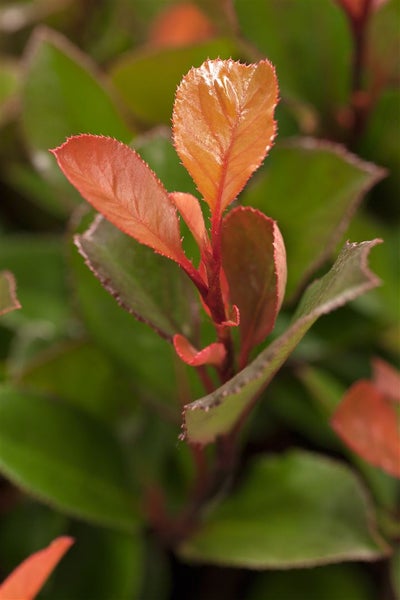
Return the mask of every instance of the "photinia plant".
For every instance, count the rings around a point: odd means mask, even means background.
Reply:
[[[320,317],[378,285],[380,281],[368,269],[367,260],[370,249],[382,240],[345,244],[330,272],[308,286],[288,328],[255,356],[255,351],[272,332],[284,299],[287,271],[285,244],[277,222],[254,207],[237,205],[239,194],[270,151],[276,134],[274,112],[278,99],[278,86],[274,68],[267,59],[248,65],[230,60],[215,59],[190,70],[177,88],[172,121],[172,135],[177,154],[192,178],[202,198],[202,203],[192,194],[180,191],[168,192],[155,174],[136,151],[112,138],[86,134],[74,136],[52,151],[63,173],[81,194],[104,217],[97,217],[87,231],[75,236],[75,242],[86,263],[107,290],[131,313],[154,328],[156,332],[172,344],[178,357],[197,371],[207,395],[197,400],[186,402],[183,411],[183,437],[190,445],[196,470],[195,479],[187,506],[179,517],[169,517],[163,503],[163,495],[158,486],[149,490],[146,506],[147,517],[163,539],[174,546],[189,538],[200,522],[204,505],[222,489],[232,474],[244,421],[255,406],[258,397],[313,323]],[[209,558],[206,534],[205,546],[183,545],[183,552],[196,560]],[[187,251],[180,227],[181,217],[197,248],[195,261]],[[256,562],[257,568],[269,564],[269,547],[262,541]],[[233,564],[242,564],[240,544],[235,543],[231,559]],[[374,541],[367,551],[368,556],[375,556],[380,543]],[[214,442],[217,450],[210,458],[203,447]],[[204,315],[213,326],[213,338],[204,322]],[[308,456],[293,458],[303,464],[309,465]],[[345,543],[338,551],[343,557],[349,553]],[[313,564],[314,551],[311,547],[307,564]],[[327,465],[326,477],[337,468]],[[273,476],[266,465],[265,478]],[[328,550],[323,552],[326,561],[331,557]],[[370,171],[371,179],[382,174]],[[313,497],[309,502],[318,504],[318,499]],[[356,484],[348,480],[349,490]],[[221,560],[218,554],[211,559]]]

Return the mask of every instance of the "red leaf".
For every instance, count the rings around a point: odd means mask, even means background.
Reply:
[[[60,560],[73,543],[73,539],[69,537],[64,536],[58,538],[51,543],[48,547],[33,554],[20,564],[8,577],[0,587],[0,600],[30,600],[34,598],[40,590]]]
[[[393,401],[400,402],[400,372],[387,363],[379,358],[375,358],[372,362],[373,370],[373,381],[377,388],[388,398]]]
[[[163,11],[156,19],[151,27],[150,38],[150,42],[153,46],[164,47],[176,47],[202,41],[211,37],[214,32],[214,28],[212,24],[196,5],[191,3],[183,3],[174,6],[170,6]]]
[[[249,207],[238,207],[230,212],[223,220],[222,233],[222,257],[223,267],[228,281],[231,301],[239,307],[240,317],[241,351],[240,367],[243,367],[247,361],[248,355],[252,348],[263,340],[273,329],[276,317],[283,300],[286,282],[286,254],[283,240],[276,222],[269,218],[259,211]]]
[[[176,334],[173,339],[174,346],[177,354],[185,363],[191,366],[199,366],[207,364],[211,364],[218,367],[222,366],[226,356],[226,351],[224,345],[218,342],[213,343],[199,351],[191,345],[189,341],[182,335]]]
[[[111,138],[91,135],[81,135],[69,138],[61,147],[52,150],[61,169],[69,180],[89,203],[120,230],[165,256],[183,265],[189,262],[185,256],[181,244],[178,217],[165,189],[152,171],[139,155],[127,146]]]
[[[209,247],[209,239],[200,205],[198,199],[189,193],[179,192],[171,192],[169,196],[183,218],[196,241],[201,251],[203,251]]]
[[[333,428],[346,444],[366,461],[380,468],[393,476],[400,478],[400,437],[395,410],[383,393],[371,382],[363,380],[357,382],[349,389],[335,413],[331,422]]]
[[[214,212],[219,214],[232,202],[261,163],[272,144],[276,130],[273,114],[278,98],[278,90],[274,67],[265,59],[256,64],[244,65],[234,61],[217,59],[204,62],[199,68],[193,68],[183,79],[177,91],[173,114],[173,132],[176,149],[184,165],[191,175],[204,198]]]

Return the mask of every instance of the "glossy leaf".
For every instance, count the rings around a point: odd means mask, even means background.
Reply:
[[[277,221],[285,242],[288,268],[287,298],[290,298],[318,267],[331,256],[348,225],[351,218],[365,195],[385,174],[382,169],[364,161],[351,154],[341,146],[305,138],[300,138],[276,146],[268,161],[268,165],[255,182],[248,187],[241,196],[242,202],[259,209]]]
[[[264,340],[274,327],[275,320],[283,300],[286,282],[286,254],[283,240],[276,222],[253,208],[239,207],[229,212],[222,222],[222,263],[229,286],[231,303],[237,305],[240,314],[241,354],[242,365],[246,364],[247,358],[251,349]]]
[[[307,288],[289,328],[269,346],[251,363],[229,381],[214,392],[184,407],[185,432],[187,439],[194,443],[206,444],[227,433],[234,427],[240,417],[252,407],[258,394],[262,391],[315,321],[322,315],[330,312],[378,285],[380,281],[367,269],[367,257],[370,249],[381,240],[367,242],[346,244],[332,268],[324,277],[316,281]]]
[[[180,263],[187,261],[182,251],[177,214],[165,189],[152,171],[135,152],[125,145],[111,138],[88,135],[82,135],[71,138],[53,152],[63,173],[90,204],[123,232],[160,253]]]
[[[108,292],[112,294],[121,306],[140,320],[149,324],[162,336],[169,339],[177,332],[190,336],[192,332],[192,319],[197,301],[193,286],[185,274],[172,262],[154,253],[148,248],[126,236],[102,217],[98,217],[86,233],[75,237],[75,242],[86,263]]]
[[[134,51],[121,57],[112,68],[110,74],[113,82],[127,105],[137,117],[149,123],[162,123],[170,125],[171,115],[176,89],[183,75],[194,65],[200,64],[210,56],[219,56],[224,59],[237,54],[237,49],[231,40],[225,39],[215,39],[204,43],[177,48],[148,49],[141,52]]]
[[[220,214],[237,196],[253,173],[259,166],[270,148],[275,135],[276,127],[273,115],[278,98],[278,90],[274,67],[265,59],[256,64],[246,65],[230,60],[224,61],[218,59],[205,61],[200,68],[192,68],[181,82],[177,90],[173,113],[173,136],[176,149],[183,163],[191,175],[204,198],[214,212]]]
[[[152,46],[163,47],[175,47],[188,45],[192,43],[200,42],[209,38],[213,35],[214,31],[213,25],[195,3],[185,2],[180,4],[169,6],[160,13],[152,24],[150,32],[149,40]]]
[[[16,293],[16,283],[13,274],[7,271],[0,271],[0,315],[4,314],[11,311],[21,308],[21,306],[18,300]]]
[[[0,586],[0,600],[33,600],[44,584],[58,563],[73,543],[73,539],[69,537],[65,536],[56,539],[46,548],[35,553],[28,558],[14,570]]]
[[[135,511],[136,498],[132,496],[128,485],[121,451],[116,441],[105,426],[81,412],[66,405],[4,386],[0,391],[0,470],[9,479],[29,493],[67,513],[102,525],[124,530],[133,530],[137,522]]]
[[[393,476],[400,478],[400,434],[395,410],[383,393],[371,382],[362,380],[357,382],[349,389],[332,418],[332,426],[336,432],[350,448],[368,462],[379,467]]]
[[[185,559],[223,565],[256,569],[306,567],[348,560],[374,560],[388,553],[388,548],[378,534],[371,516],[371,508],[359,481],[346,466],[317,455],[300,451],[292,451],[276,457],[258,459],[251,464],[239,487],[227,498],[209,512],[203,523],[188,541],[182,545],[181,554]]]
[[[48,153],[48,149],[59,145],[66,137],[83,133],[88,133],[111,136],[128,143],[132,139],[133,132],[126,124],[120,113],[108,84],[91,62],[89,57],[83,53],[60,34],[44,27],[36,29],[27,47],[21,99],[22,109],[22,131],[35,168],[59,190],[57,201],[72,207],[78,198],[65,182]]]

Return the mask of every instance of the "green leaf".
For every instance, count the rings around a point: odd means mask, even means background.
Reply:
[[[21,306],[18,300],[16,293],[16,284],[14,276],[8,271],[0,271],[0,315],[4,314],[11,311],[21,308]]]
[[[242,194],[241,201],[260,210],[277,221],[285,242],[288,267],[287,298],[291,297],[311,274],[326,260],[331,256],[348,225],[351,218],[366,192],[383,177],[384,171],[372,164],[364,162],[348,152],[341,146],[305,138],[277,145],[274,149],[260,177]]]
[[[20,70],[17,64],[10,61],[0,60],[0,126],[13,114],[16,103],[17,92],[19,91],[20,77]]]
[[[255,583],[254,587],[249,595],[248,600],[264,600],[268,597],[274,600],[375,600],[376,596],[372,580],[361,566],[356,564],[341,564],[305,569],[297,569],[289,571],[274,571],[261,574]]]
[[[67,513],[89,521],[117,529],[131,531],[136,527],[135,500],[128,486],[123,458],[119,446],[107,428],[83,413],[66,405],[8,387],[2,387],[0,391],[0,470],[9,479],[27,492]]]
[[[348,94],[348,75],[350,68],[351,40],[346,19],[340,8],[333,2],[322,2],[318,0],[308,0],[302,3],[295,0],[251,0],[234,0],[239,26],[245,37],[262,51],[276,67],[282,96],[290,101],[303,100],[318,107],[323,116],[321,120],[326,126],[332,118],[334,110],[346,103]],[[299,68],[294,68],[294,58],[301,57]],[[309,26],[318,23],[317,27]]]
[[[332,268],[325,276],[308,287],[293,318],[291,326],[244,369],[213,393],[184,407],[185,435],[193,443],[205,444],[214,441],[218,436],[228,433],[235,425],[240,417],[254,405],[257,396],[268,383],[315,321],[322,315],[328,313],[378,285],[380,281],[367,269],[367,258],[369,250],[381,240],[367,242],[346,244]]]
[[[58,567],[48,589],[48,596],[49,600],[57,598],[70,598],[76,600],[87,600],[92,597],[98,600],[109,600],[113,598],[120,600],[139,600],[143,574],[143,541],[138,534],[127,534],[94,527],[81,523],[73,523],[68,532],[76,541],[69,555],[65,557],[65,562]]]
[[[227,499],[210,512],[204,522],[189,540],[179,549],[184,559],[255,569],[314,566],[347,560],[374,560],[388,553],[389,549],[377,533],[374,522],[371,518],[371,508],[359,481],[346,466],[317,455],[300,451],[291,451],[278,457],[262,458],[253,462],[239,488]]]
[[[75,237],[75,242],[86,263],[105,288],[114,296],[122,307],[140,320],[152,326],[161,336],[171,339],[174,334],[179,332],[190,337],[192,330],[191,311],[196,302],[193,285],[185,274],[171,261],[155,253],[149,248],[125,235],[103,218],[98,217],[86,233]]]
[[[112,80],[128,106],[136,116],[150,123],[170,123],[175,93],[177,86],[182,78],[193,65],[199,65],[209,57],[215,57],[228,58],[237,52],[232,42],[226,39],[217,39],[209,42],[188,47],[157,50],[148,50],[141,53],[134,52],[123,57],[112,67],[111,74]]]
[[[61,199],[67,198],[71,202],[71,191],[47,150],[63,142],[67,136],[89,132],[95,134],[108,135],[127,142],[131,140],[132,134],[120,115],[108,85],[97,72],[86,55],[84,55],[66,39],[54,31],[42,27],[35,31],[26,51],[26,69],[22,93],[22,123],[25,139],[31,154],[32,161],[37,170],[63,192]]]

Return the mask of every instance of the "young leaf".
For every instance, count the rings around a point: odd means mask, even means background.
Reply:
[[[189,193],[179,192],[174,192],[169,194],[169,196],[184,220],[201,250],[203,251],[209,247],[209,240],[204,221],[204,219],[198,199]]]
[[[6,271],[0,271],[0,316],[8,312],[21,308],[21,306],[18,300],[16,293],[16,284],[14,276],[10,272]]]
[[[128,237],[99,215],[89,229],[82,235],[75,235],[75,242],[86,263],[108,292],[112,294],[123,308],[140,320],[149,324],[163,337],[171,339],[174,334],[180,332],[190,336],[192,332],[192,319],[196,304],[195,290],[187,277],[174,263],[155,253],[147,247]]]
[[[400,434],[398,429],[396,412],[390,402],[380,390],[371,382],[362,380],[357,382],[349,389],[335,413],[331,422],[333,428],[336,432],[350,448],[368,462],[379,467],[391,475],[400,478]]]
[[[61,146],[52,150],[62,171],[69,180],[92,206],[123,232],[180,264],[189,262],[182,249],[177,215],[165,189],[155,175],[138,154],[127,146],[111,138],[89,135],[80,135],[69,139]]]
[[[282,303],[286,284],[286,254],[283,240],[276,222],[255,209],[239,207],[229,212],[222,222],[222,264],[229,284],[230,298],[233,304],[237,305],[240,314],[241,356],[240,360],[241,366],[245,366],[250,351],[254,346],[263,341],[273,328],[277,314]]]
[[[184,165],[191,175],[204,198],[214,212],[221,214],[225,207],[232,202],[261,163],[270,148],[275,135],[276,127],[273,114],[278,98],[278,90],[274,67],[265,59],[256,64],[246,65],[231,60],[225,61],[218,59],[205,61],[199,68],[192,68],[182,81],[177,91],[173,114],[173,132],[175,147]]]
[[[367,257],[371,248],[380,242],[380,239],[367,242],[346,244],[332,268],[322,279],[316,281],[307,288],[291,325],[285,333],[278,338],[244,369],[214,392],[184,407],[184,424],[186,437],[192,442],[202,444],[213,442],[217,437],[229,433],[241,417],[251,409],[258,395],[268,383],[315,321],[322,315],[330,312],[378,285],[380,280],[370,272],[367,266]]]
[[[295,450],[279,456],[259,459],[252,463],[245,478],[231,496],[212,508],[194,535],[182,545],[180,552],[185,559],[223,565],[256,569],[306,567],[351,560],[374,560],[387,554],[389,549],[378,533],[365,492],[355,475],[344,465],[317,455]]]
[[[189,341],[182,335],[176,334],[173,339],[175,349],[179,357],[187,364],[194,366],[199,366],[207,364],[211,364],[217,366],[221,366],[226,356],[226,350],[224,344],[217,342],[213,343],[199,351],[191,345]]]
[[[373,381],[377,389],[388,398],[393,401],[400,402],[400,372],[383,360],[375,357],[372,361],[373,373]]]
[[[44,584],[60,560],[74,542],[72,538],[64,536],[58,538],[51,543],[48,547],[33,554],[21,563],[7,578],[0,586],[0,600],[33,600]]]

